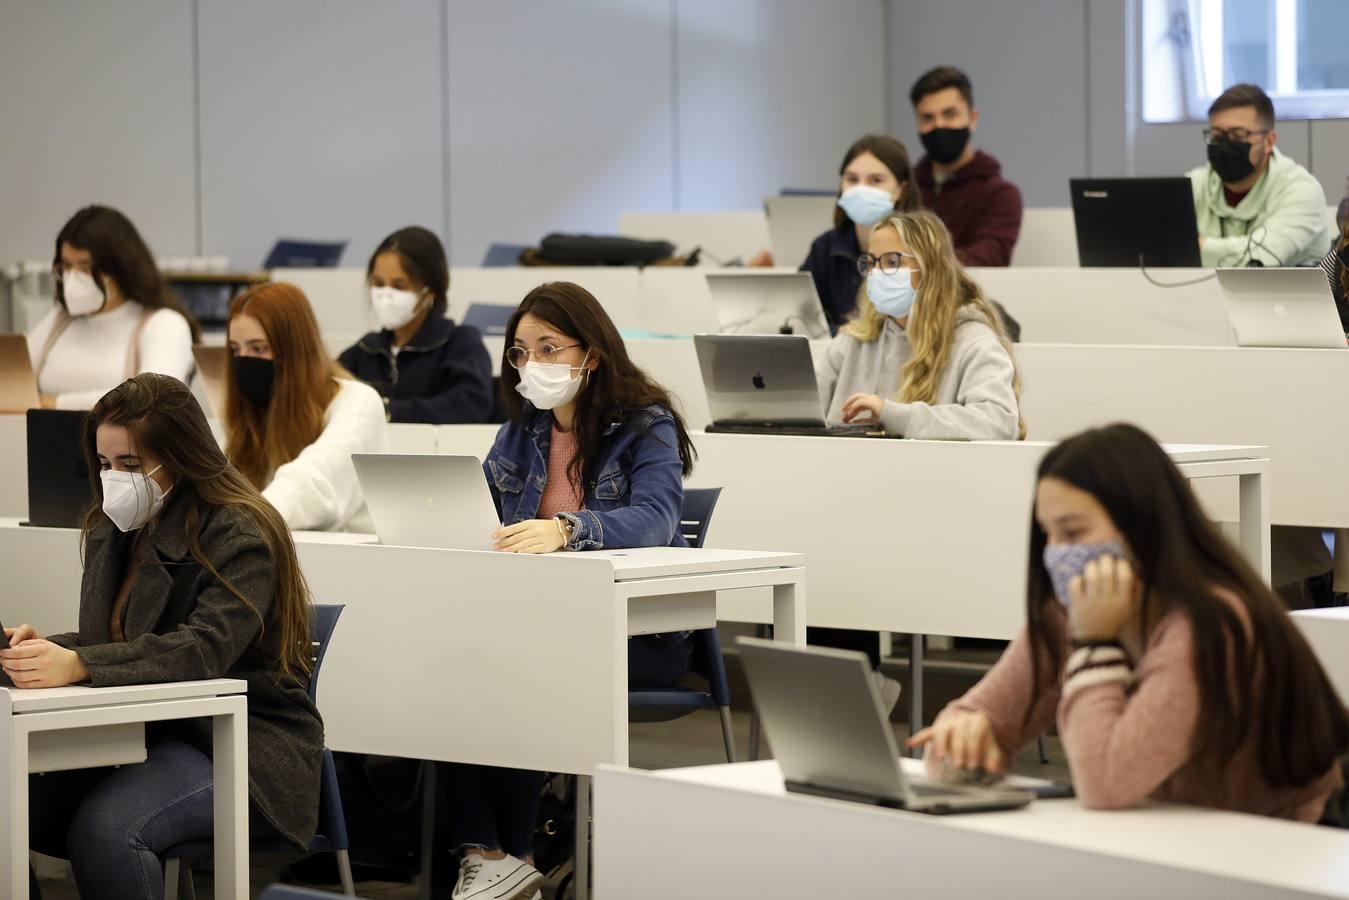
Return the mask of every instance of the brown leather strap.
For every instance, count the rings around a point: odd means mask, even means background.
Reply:
[[[63,306],[58,304],[56,308],[56,317],[51,330],[34,363],[35,379],[40,386],[41,377],[51,350],[72,321],[72,317],[68,314]]]
[[[140,364],[139,341],[148,321],[157,310],[146,308],[141,313],[129,344],[126,366],[126,379],[131,378],[140,373]]]

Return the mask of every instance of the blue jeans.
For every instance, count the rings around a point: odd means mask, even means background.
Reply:
[[[448,764],[442,769],[448,782],[452,843],[456,851],[469,847],[503,851],[521,859],[532,858],[534,834],[545,773],[527,770],[463,764]],[[691,645],[688,635],[678,636],[671,634],[632,638],[628,643],[629,682],[632,687],[657,689],[677,685],[688,670]]]
[[[110,769],[77,770],[30,776],[30,843],[35,851],[70,859],[81,900],[122,900],[129,897],[157,900],[163,896],[163,866],[160,854],[172,846],[186,842],[213,838],[213,774],[211,758],[195,747],[175,738],[148,742],[146,763]],[[272,829],[254,812],[250,824],[254,835]],[[41,897],[32,878],[33,897]]]

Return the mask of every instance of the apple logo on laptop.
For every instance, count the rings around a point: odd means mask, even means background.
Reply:
[[[762,390],[766,388],[765,382],[762,374],[756,372],[752,379],[752,384],[756,390]]]
[[[1282,302],[1276,302],[1274,309],[1275,315],[1280,318],[1286,318],[1288,314],[1287,312],[1286,305]]]
[[[434,511],[435,506],[434,497],[429,495],[422,498],[422,505],[429,511]]]

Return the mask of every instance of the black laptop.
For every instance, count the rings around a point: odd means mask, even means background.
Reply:
[[[94,501],[94,493],[83,451],[84,422],[88,413],[81,411],[32,409],[27,412],[28,519],[21,524],[32,526],[72,528],[81,526],[83,517]]]
[[[1079,262],[1082,267],[1198,267],[1202,266],[1191,180],[1183,177],[1104,178],[1098,179],[1076,178],[1070,180]]]

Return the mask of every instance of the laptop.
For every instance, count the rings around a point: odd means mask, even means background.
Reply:
[[[474,456],[458,455],[378,453],[374,454],[353,454],[352,459],[380,544],[442,549],[493,550],[492,534],[501,525],[480,460]]]
[[[347,241],[327,242],[280,238],[274,245],[263,264],[265,270],[280,268],[332,268],[338,266]]]
[[[1202,266],[1191,182],[1187,177],[1138,178],[1069,179],[1080,267],[1198,267]]]
[[[885,436],[878,423],[829,426],[825,420],[808,338],[795,335],[694,335],[694,342],[712,420],[705,431],[840,436]]]
[[[228,369],[231,364],[231,355],[228,347],[196,345],[193,349],[197,377],[201,380],[204,392],[207,398],[209,407],[206,411],[209,417],[218,420],[224,420],[226,411],[228,391]]]
[[[772,252],[775,263],[780,266],[799,266],[808,256],[812,243],[823,233],[833,228],[833,215],[837,207],[837,192],[831,191],[822,196],[789,195],[764,198],[764,203]]]
[[[502,336],[506,334],[509,322],[517,307],[488,303],[472,303],[467,307],[462,320],[462,324],[476,328],[483,336]]]
[[[789,792],[829,797],[930,814],[945,814],[1023,808],[1035,798],[1032,792],[1007,788],[962,786],[905,775],[899,760],[899,751],[866,656],[859,652],[797,646],[774,641],[740,637],[736,641],[754,702]]]
[[[39,527],[74,528],[82,526],[84,516],[93,504],[95,496],[84,454],[84,424],[87,413],[83,411],[31,409],[27,411],[28,517],[22,524]]]
[[[0,413],[19,414],[41,406],[35,375],[30,359],[26,337],[21,334],[0,334]]]
[[[794,334],[812,338],[829,338],[830,333],[826,318],[810,273],[743,270],[736,272],[719,272],[705,274],[708,290],[723,334]]]
[[[1217,269],[1217,280],[1238,347],[1322,348],[1346,350],[1346,337],[1324,271],[1319,268],[1249,268]]]

